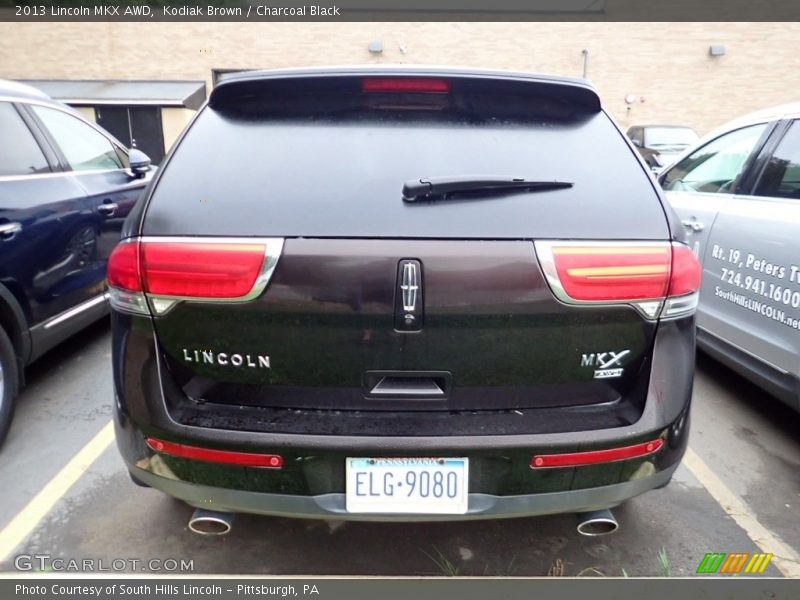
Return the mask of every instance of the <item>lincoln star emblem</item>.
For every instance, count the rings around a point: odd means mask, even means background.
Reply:
[[[416,310],[416,306],[419,287],[418,269],[415,263],[408,262],[403,265],[402,282],[400,287],[402,291],[403,307],[404,311],[412,313]]]

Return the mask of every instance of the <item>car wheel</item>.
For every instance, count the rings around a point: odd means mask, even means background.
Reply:
[[[4,442],[13,416],[16,399],[18,392],[18,374],[16,358],[13,346],[4,329],[0,326],[0,446]]]

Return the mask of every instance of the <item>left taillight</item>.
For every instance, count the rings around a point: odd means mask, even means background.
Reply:
[[[228,299],[245,297],[253,288],[264,264],[266,243],[198,242],[142,242],[140,253],[140,264],[145,293],[161,296],[210,299]]]
[[[108,262],[108,278],[112,305],[120,311],[148,314],[148,303],[156,314],[162,314],[181,301],[239,302],[253,299],[263,291],[282,251],[283,240],[278,238],[252,240],[180,238],[142,238],[121,243],[113,252]]]
[[[130,242],[123,242],[117,246],[109,257],[107,269],[107,276],[109,285],[118,289],[135,292],[142,291],[139,267],[139,251],[140,249],[138,240]]]
[[[107,277],[109,288],[109,298],[111,306],[118,311],[135,314],[149,314],[147,303],[143,290],[140,269],[140,242],[136,240],[130,240],[119,243],[109,257],[107,268]]]

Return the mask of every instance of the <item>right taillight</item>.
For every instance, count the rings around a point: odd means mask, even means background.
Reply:
[[[108,279],[112,306],[121,311],[148,314],[148,303],[156,314],[163,314],[179,301],[240,302],[253,299],[263,291],[282,251],[283,240],[279,238],[261,239],[183,238],[143,238],[123,242],[115,248],[108,262]]]
[[[552,291],[563,302],[571,304],[608,304],[623,303],[633,305],[650,319],[666,316],[674,317],[689,314],[696,308],[701,271],[697,259],[688,247],[679,243],[595,242],[552,241],[535,243],[536,252]]]
[[[690,248],[682,244],[672,243],[672,262],[670,282],[668,292],[661,315],[663,317],[674,317],[692,314],[697,308],[702,275],[702,268],[697,258]]]
[[[668,296],[679,296],[696,292],[699,290],[701,282],[701,267],[695,255],[687,246],[679,244],[673,244],[672,249],[672,265],[670,283],[668,292]]]

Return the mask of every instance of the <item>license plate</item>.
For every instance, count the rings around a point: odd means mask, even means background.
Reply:
[[[400,513],[463,514],[467,512],[468,502],[468,458],[437,458],[346,458],[346,508],[349,513]]]

